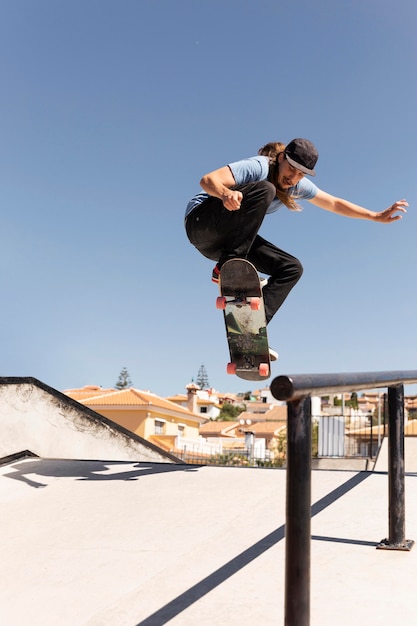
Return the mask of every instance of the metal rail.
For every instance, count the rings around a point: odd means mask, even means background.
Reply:
[[[271,384],[271,393],[277,400],[290,401],[309,395],[325,395],[331,393],[340,393],[346,391],[358,391],[366,389],[371,389],[390,386],[398,384],[413,384],[417,383],[417,371],[393,371],[389,372],[333,373],[327,374],[312,374],[284,375],[276,377]]]
[[[388,387],[389,449],[388,465],[389,499],[389,538],[383,540],[376,546],[380,549],[410,551],[415,541],[405,540],[405,506],[404,423],[404,383],[411,384],[417,383],[417,371],[381,372],[279,376],[272,381],[271,388],[272,395],[279,400],[286,400],[288,408],[287,437],[286,553],[285,580],[285,626],[309,626],[310,620],[311,484],[311,395],[326,395],[331,393]]]

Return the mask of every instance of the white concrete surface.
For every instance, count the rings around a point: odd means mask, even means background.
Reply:
[[[202,467],[155,463],[70,461],[25,459],[0,468],[0,541],[2,560],[0,592],[0,625],[5,626],[177,626],[275,626],[284,624],[284,572],[285,470]],[[409,552],[379,551],[374,546],[388,535],[388,482],[386,474],[314,470],[313,475],[311,626],[414,626],[417,622],[414,575],[417,570],[417,547]],[[417,475],[406,476],[406,538],[417,539]],[[334,490],[343,485],[349,487],[341,497]]]
[[[125,430],[110,420],[101,416],[57,391],[34,379],[12,379],[17,382],[4,384],[0,377],[0,458],[27,450],[43,458],[101,459],[164,462],[175,462],[174,458],[143,439]]]

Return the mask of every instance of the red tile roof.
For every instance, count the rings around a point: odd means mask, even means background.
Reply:
[[[63,391],[64,394],[85,405],[92,408],[97,407],[107,407],[111,408],[122,407],[153,407],[173,411],[202,419],[200,415],[192,413],[186,408],[178,404],[162,398],[152,393],[131,388],[119,390],[115,389],[104,389],[94,386],[88,386],[81,389],[71,389]]]

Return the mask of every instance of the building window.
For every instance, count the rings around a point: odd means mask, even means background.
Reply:
[[[178,425],[178,435],[180,436],[184,436],[185,431],[185,427],[182,425]]]
[[[200,406],[200,413],[207,413],[208,411],[206,406],[202,406],[201,408]]]
[[[165,423],[164,421],[156,420],[155,421],[155,434],[159,435],[164,434],[164,427]]]

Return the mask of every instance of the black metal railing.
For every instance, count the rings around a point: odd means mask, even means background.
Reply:
[[[286,553],[285,562],[285,626],[310,626],[310,564],[311,542],[311,435],[312,431],[311,396],[388,387],[388,426],[389,448],[388,464],[389,520],[389,537],[378,544],[379,549],[410,550],[414,542],[405,539],[405,508],[404,423],[404,384],[417,384],[417,371],[393,371],[389,372],[374,372],[280,376],[272,380],[271,391],[275,399],[287,401],[288,411],[287,436]]]

